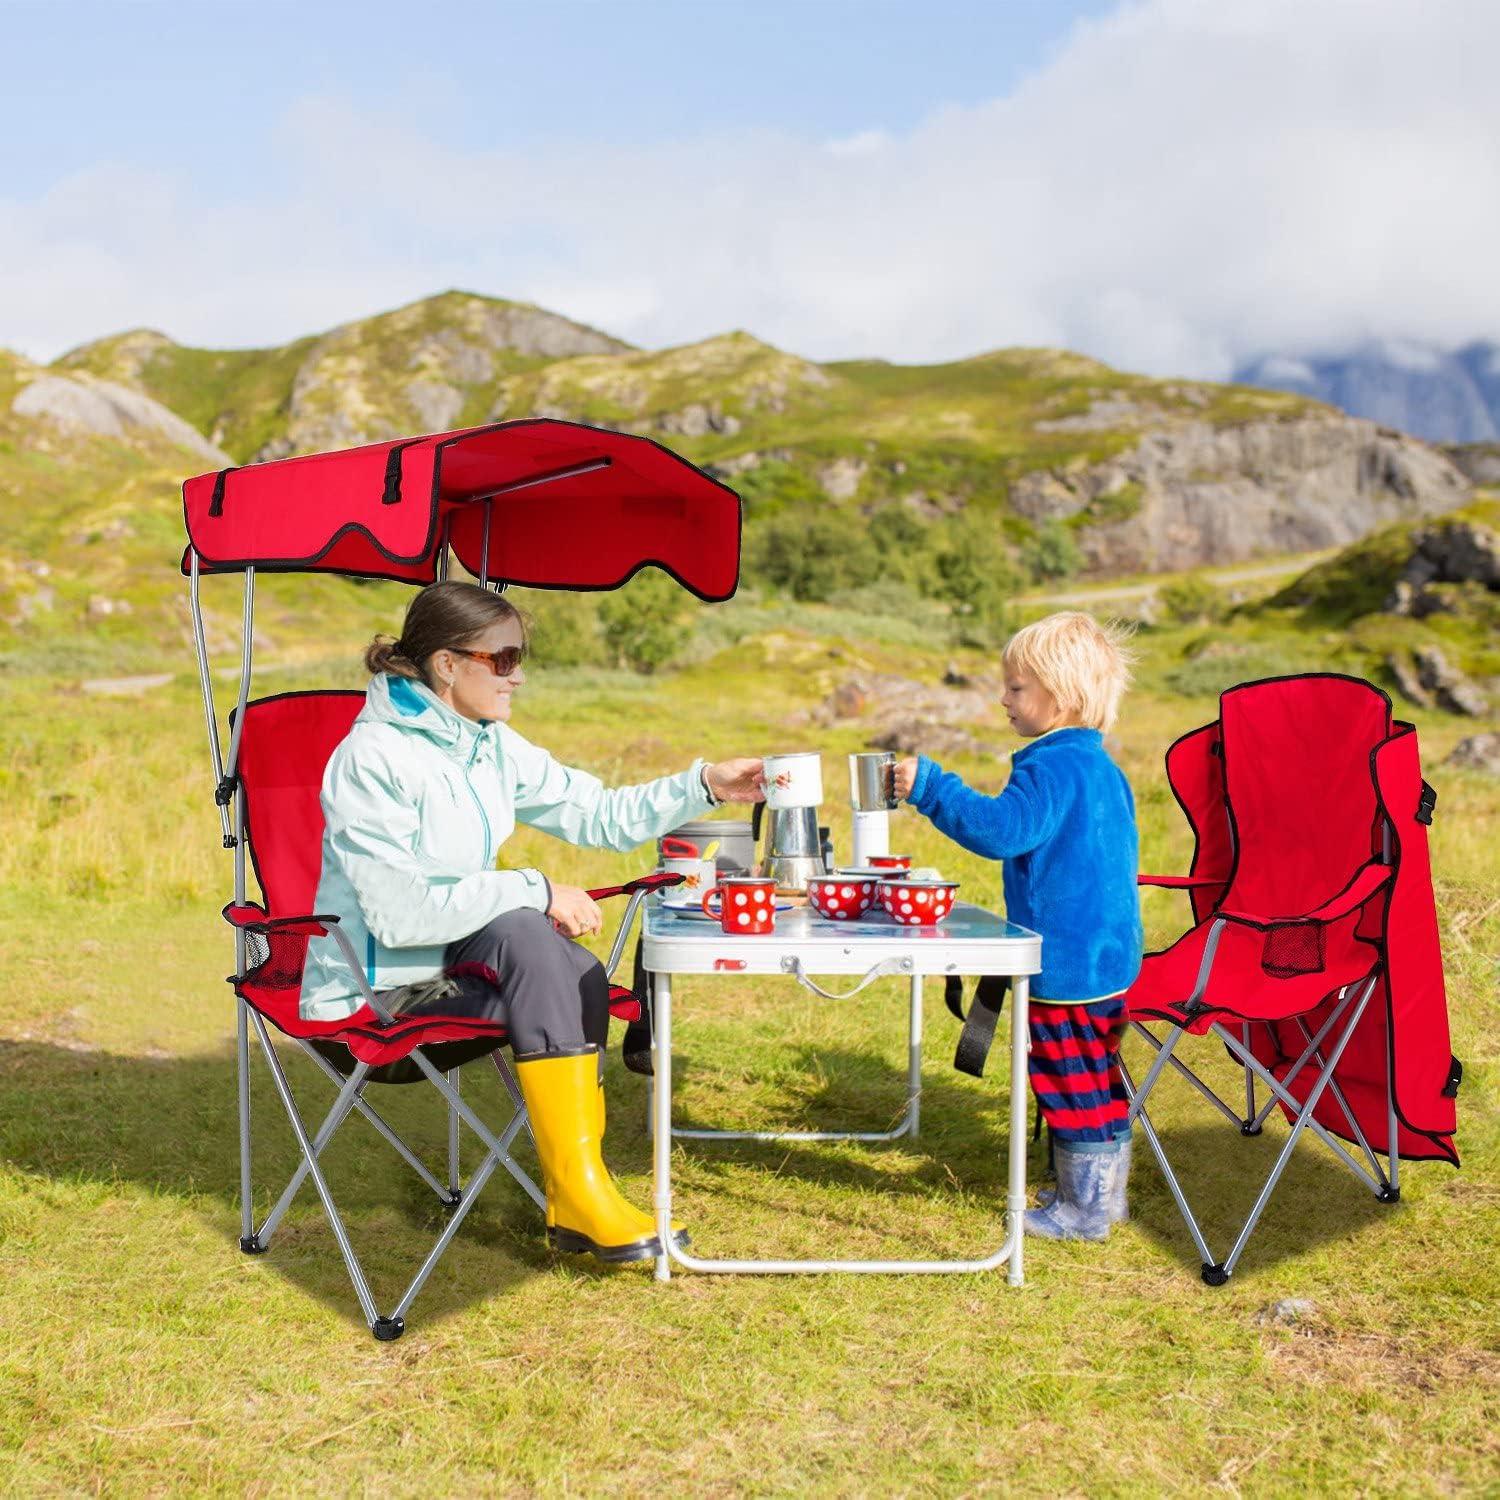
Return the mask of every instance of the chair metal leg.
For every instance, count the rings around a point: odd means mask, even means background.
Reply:
[[[1245,1115],[1241,1123],[1241,1129],[1244,1134],[1258,1134],[1260,1127],[1255,1124],[1256,1115],[1255,1092],[1255,1079],[1253,1071],[1247,1067],[1245,1071],[1245,1088],[1246,1106]],[[1242,1026],[1242,1041],[1247,1053],[1251,1052],[1251,1024],[1247,1022]]]
[[[515,1132],[511,1132],[502,1144],[460,1096],[449,1088],[446,1078],[424,1055],[421,1048],[415,1048],[410,1055],[412,1059],[490,1151],[494,1152],[505,1167],[538,1206],[545,1212],[546,1204],[545,1196],[535,1183],[509,1152],[508,1145]],[[511,1122],[518,1130],[526,1123],[524,1114],[519,1122],[514,1118]]]
[[[381,1321],[368,1284],[348,1236],[295,1105],[295,1101],[261,1017],[256,1013],[252,1018],[278,1094],[284,1107],[343,1257],[367,1324],[374,1332]]]
[[[448,1202],[448,1192],[431,1171],[421,1162],[389,1124],[378,1114],[361,1092],[355,1095],[353,1106],[413,1169],[430,1188],[439,1199]],[[306,1053],[338,1089],[343,1087],[344,1078],[325,1058],[304,1040],[301,1044]]]
[[[1387,1041],[1387,1091],[1388,1157],[1387,1190],[1381,1201],[1394,1202],[1399,1200],[1399,1125],[1396,1106],[1393,1047],[1389,1035]]]
[[[449,1182],[450,1203],[457,1205],[460,1195],[459,1158],[459,1115],[450,1103],[448,1111],[449,1137],[448,1142]],[[455,1068],[448,1071],[448,1081],[456,1095],[461,1087],[459,1069]]]
[[[313,1139],[311,1149],[314,1159],[319,1156],[350,1112],[369,1071],[368,1065],[360,1064],[348,1078]],[[297,1168],[283,1193],[255,1236],[260,1250],[268,1248],[273,1234],[296,1196],[310,1169],[305,1159]]]
[[[257,1249],[253,1226],[251,1128],[249,1084],[249,1028],[247,1003],[239,998],[237,1006],[237,1083],[240,1159],[241,1249],[253,1254]]]
[[[1332,1081],[1334,1071],[1365,1009],[1376,982],[1376,976],[1372,975],[1366,984],[1352,1016],[1334,1048],[1327,1065],[1310,1091],[1274,1166],[1233,1246],[1229,1255],[1219,1269],[1226,1280],[1231,1275],[1270,1196],[1286,1165],[1302,1131],[1311,1119],[1314,1110],[1325,1089]]]
[[[1335,1098],[1356,1141],[1369,1163],[1373,1174],[1380,1180],[1382,1189],[1388,1185],[1381,1163],[1370,1146],[1357,1120],[1336,1080],[1330,1079],[1329,1091]],[[1305,1041],[1311,1041],[1310,1033],[1304,1021],[1299,1017],[1296,1021]],[[1322,1070],[1327,1067],[1320,1050],[1314,1050],[1313,1059]]]
[[[1243,1131],[1244,1123],[1232,1108],[1206,1083],[1189,1067],[1174,1055],[1169,1059],[1170,1065],[1231,1123]],[[1159,1052],[1164,1044],[1141,1022],[1131,1022],[1133,1029],[1149,1043],[1155,1051]]]
[[[1193,1215],[1155,1129],[1145,1108],[1146,1086],[1137,1091],[1127,1064],[1121,1056],[1120,1067],[1127,1095],[1132,1101],[1131,1119],[1139,1119],[1170,1191],[1205,1264],[1212,1263],[1213,1257]],[[1174,1028],[1175,1034],[1180,1035],[1181,1028]]]

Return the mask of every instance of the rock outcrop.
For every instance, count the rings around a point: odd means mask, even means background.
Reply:
[[[1475,520],[1458,519],[1417,531],[1412,537],[1413,551],[1384,606],[1388,612],[1419,618],[1451,610],[1453,600],[1432,585],[1478,583],[1491,592],[1500,591],[1500,532]]]
[[[41,374],[22,387],[13,400],[11,409],[17,416],[47,420],[66,431],[116,438],[152,433],[198,455],[207,466],[224,467],[233,460],[183,419],[142,392],[80,372],[67,375]]]
[[[1470,736],[1460,741],[1443,763],[1462,769],[1484,772],[1493,775],[1500,775],[1500,733],[1489,732]]]
[[[1439,647],[1430,644],[1417,647],[1409,658],[1394,652],[1387,659],[1387,667],[1403,695],[1420,706],[1472,717],[1482,717],[1488,713],[1490,705],[1483,691],[1450,662]]]
[[[1236,562],[1265,554],[1346,545],[1387,522],[1454,509],[1470,498],[1470,481],[1437,450],[1374,424],[1327,413],[1217,427],[1198,421],[1177,422],[1147,434],[1124,455],[1093,465],[1026,475],[1011,488],[1012,507],[1034,522],[1099,517],[1079,527],[1077,541],[1091,572],[1171,571]]]

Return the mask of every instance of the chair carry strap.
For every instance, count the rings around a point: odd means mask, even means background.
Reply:
[[[957,1046],[954,1059],[954,1069],[975,1077],[982,1077],[986,1060],[993,1043],[995,1030],[1010,980],[1005,976],[986,975],[979,978],[974,991],[973,1001],[966,1018],[962,1015],[961,1004],[962,985],[955,976],[950,976],[945,986],[945,999],[951,1011],[965,1022]]]
[[[640,1016],[628,1024],[621,1046],[622,1060],[628,1070],[649,1078],[653,1073],[651,1046],[654,1027],[651,992],[643,962],[642,939],[638,937],[635,950],[631,988],[640,1003]]]

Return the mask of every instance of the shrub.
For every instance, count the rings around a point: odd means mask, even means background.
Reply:
[[[652,674],[668,663],[687,640],[688,630],[685,619],[689,597],[675,581],[654,568],[647,568],[619,590],[603,596],[598,607],[599,624],[607,655],[617,663],[643,674]]]
[[[1075,574],[1082,565],[1082,555],[1071,531],[1059,521],[1052,521],[1045,524],[1022,549],[1022,560],[1031,577],[1039,582],[1065,579]]]
[[[752,525],[747,548],[747,569],[757,582],[801,600],[823,602],[835,593],[879,580],[882,574],[882,558],[861,518],[852,513],[829,510],[825,507],[788,509]]]
[[[516,591],[515,602],[531,616],[530,646],[536,661],[542,666],[576,666],[601,664],[606,657],[600,630],[600,596],[562,591]]]
[[[1010,553],[999,532],[997,523],[966,513],[945,523],[941,544],[935,559],[936,593],[952,605],[954,635],[959,644],[987,647],[998,645],[1009,632],[1013,623],[1009,603],[1020,582]]]
[[[1185,697],[1216,697],[1225,690],[1240,683],[1307,670],[1307,663],[1296,661],[1276,649],[1245,648],[1225,651],[1206,652],[1174,668],[1165,674],[1163,681],[1168,690]]]
[[[1210,583],[1195,575],[1162,586],[1156,593],[1163,613],[1168,619],[1181,624],[1210,623],[1223,619],[1228,612],[1229,604],[1224,594]]]

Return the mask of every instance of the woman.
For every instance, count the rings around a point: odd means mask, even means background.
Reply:
[[[477,585],[448,581],[426,587],[410,602],[399,641],[377,636],[364,657],[373,676],[364,708],[328,763],[320,793],[325,827],[315,911],[335,913],[365,962],[368,983],[405,1014],[470,1015],[501,1021],[506,1026],[546,1185],[548,1238],[561,1250],[590,1251],[608,1261],[642,1260],[661,1253],[652,1220],[623,1199],[599,1156],[604,1121],[602,1069],[608,1026],[608,981],[601,963],[572,939],[600,931],[602,913],[584,889],[550,880],[539,868],[495,869],[496,854],[518,821],[578,845],[627,851],[721,802],[761,800],[762,761],[749,757],[709,764],[700,759],[677,775],[611,791],[586,772],[564,766],[509,727],[512,697],[524,683],[525,628],[514,605]],[[363,1000],[332,937],[310,942],[300,1005],[306,1019],[335,1020],[356,1012]]]

